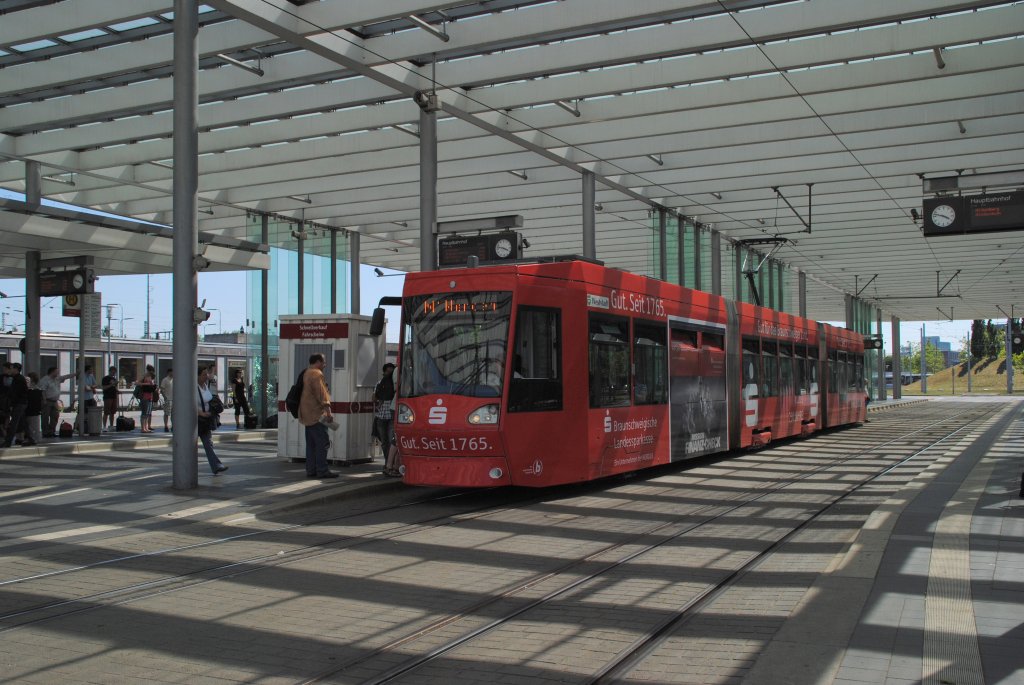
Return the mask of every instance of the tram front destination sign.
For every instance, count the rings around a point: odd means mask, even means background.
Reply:
[[[967,196],[958,196],[927,198],[923,203],[924,236],[930,237],[1011,230],[1019,230],[1024,228],[1024,192],[1016,191],[1010,191],[1003,193]]]

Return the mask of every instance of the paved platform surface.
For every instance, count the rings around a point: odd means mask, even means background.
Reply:
[[[740,677],[702,680],[694,674],[640,678],[636,682],[859,683],[962,685],[1024,683],[1024,501],[1017,496],[1024,459],[1024,415],[1017,407],[1004,413],[997,441],[956,444],[911,486],[878,507],[805,594],[793,596],[794,607],[761,646],[756,662]],[[210,526],[188,528],[189,545],[202,546],[206,537],[223,539],[225,527],[301,512],[305,506],[364,498],[371,501],[411,489],[380,473],[380,462],[340,468],[337,481],[306,480],[303,465],[278,458],[274,452],[275,431],[220,430],[215,436],[218,454],[231,470],[212,476],[200,455],[199,488],[185,493],[170,490],[170,435],[106,434],[99,437],[49,442],[39,447],[0,449],[0,554],[9,558],[0,575],[0,615],[13,615],[17,592],[4,592],[9,579],[47,573],[47,543],[73,539],[83,548],[107,534],[149,534],[158,547],[167,522],[191,522]],[[236,669],[199,670],[191,641],[176,636],[174,646],[152,647],[174,667],[148,672],[145,661],[119,660],[117,670],[96,671],[67,658],[67,651],[95,655],[102,642],[82,620],[78,626],[40,626],[62,656],[51,664],[38,655],[28,668],[17,648],[19,631],[1,623],[0,648],[0,682],[300,682],[307,678],[287,675],[294,653],[258,655],[274,668],[254,666],[243,678]],[[281,618],[271,609],[254,618],[264,642],[294,645],[296,624],[316,637],[319,623],[312,603],[309,616]],[[908,412],[940,400],[912,399],[872,403],[868,416],[884,421],[891,411]],[[175,622],[173,601],[162,618],[141,612],[121,616],[144,630],[160,620]],[[345,584],[349,569],[317,569],[316,585]],[[123,586],[116,569],[93,568],[90,583]],[[246,659],[246,643],[223,644],[237,658]],[[746,606],[743,611],[779,611],[770,607]],[[226,607],[235,599],[222,595]]]

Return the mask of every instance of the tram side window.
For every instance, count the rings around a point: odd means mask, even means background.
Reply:
[[[664,325],[636,321],[634,325],[633,350],[634,360],[634,402],[639,405],[667,403],[668,390],[667,386],[668,372],[666,337],[666,329]]]
[[[758,340],[746,338],[742,342],[742,365],[743,383],[744,389],[752,385],[760,392],[761,370],[761,365],[760,344]]]
[[[778,362],[777,353],[777,344],[773,342],[762,342],[762,368],[763,372],[761,397],[770,397],[779,395],[777,373]]]
[[[865,390],[864,383],[864,369],[863,356],[857,355],[851,355],[850,360],[850,364],[852,372],[852,376],[849,380],[849,390],[853,392]]]
[[[630,371],[628,321],[623,318],[591,315],[589,323],[589,393],[591,408],[630,406],[630,396],[629,379]]]
[[[708,348],[720,350],[724,350],[724,335],[720,334],[708,332],[704,331],[701,338],[703,348]]]
[[[841,393],[846,393],[848,389],[848,382],[849,374],[847,353],[843,352],[838,352],[837,357],[838,361],[837,366],[837,377],[836,392]]]
[[[806,371],[806,384],[807,392],[810,393],[811,385],[819,383],[819,351],[817,347],[812,346],[808,346],[807,350]],[[821,391],[820,384],[817,390]]]
[[[840,375],[839,364],[839,359],[838,352],[833,350],[828,352],[829,390],[830,393],[838,393]]]
[[[803,395],[808,393],[807,376],[806,370],[807,363],[806,359],[807,355],[807,350],[805,346],[797,346],[794,347],[793,373],[794,394]]]
[[[561,366],[561,340],[560,311],[556,309],[521,307],[518,312],[514,347],[512,376],[509,387],[508,412],[557,411],[563,408],[563,388]]]
[[[792,357],[792,347],[788,344],[780,344],[779,349],[779,395],[784,396],[797,394],[794,390],[794,361]]]

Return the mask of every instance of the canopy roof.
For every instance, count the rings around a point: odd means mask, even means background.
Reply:
[[[843,293],[859,293],[902,319],[997,318],[1014,303],[1024,312],[1019,278],[1024,250],[1022,231],[925,240],[911,211],[922,208],[922,177],[1013,171],[1024,167],[1024,7],[1022,3],[942,0],[717,0],[606,0],[431,2],[420,0],[211,0],[201,8],[198,44],[200,230],[244,237],[250,208],[359,231],[364,262],[407,271],[419,268],[419,110],[411,94],[435,88],[442,104],[438,125],[438,217],[443,220],[521,213],[532,256],[582,252],[581,169],[597,174],[597,256],[611,266],[651,274],[651,208],[665,206],[736,240],[787,235],[776,257],[808,274],[808,314],[819,319],[843,318]],[[0,9],[0,187],[23,191],[26,159],[42,163],[44,196],[148,221],[172,222],[172,1],[6,0]]]

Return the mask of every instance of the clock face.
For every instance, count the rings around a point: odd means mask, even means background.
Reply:
[[[949,227],[955,221],[956,215],[954,208],[949,205],[942,204],[935,207],[932,211],[931,216],[931,220],[934,225],[941,228]]]
[[[507,258],[512,252],[512,243],[507,239],[502,238],[496,242],[494,247],[495,253],[499,258]]]
[[[82,274],[75,274],[72,279],[72,284],[73,288],[77,290],[82,288],[84,284],[84,278]]]

